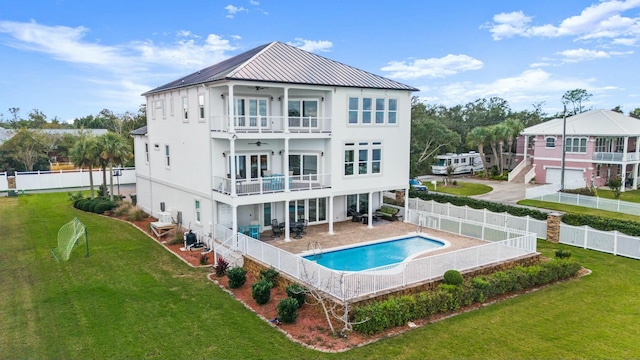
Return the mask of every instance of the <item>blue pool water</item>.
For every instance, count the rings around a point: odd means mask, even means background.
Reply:
[[[312,255],[304,256],[305,259],[312,261],[331,269],[342,271],[359,271],[402,262],[406,258],[426,251],[444,246],[445,243],[420,236],[412,236],[405,238],[371,244],[333,251],[323,252],[320,256],[316,255]]]

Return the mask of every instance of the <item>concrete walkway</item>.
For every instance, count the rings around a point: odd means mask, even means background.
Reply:
[[[484,184],[492,187],[494,189],[491,192],[479,195],[469,196],[472,198],[514,205],[520,200],[525,199],[525,193],[526,189],[535,187],[540,185],[525,184],[517,183],[510,183],[506,181],[488,180],[477,178],[462,176],[456,176],[455,179],[462,182],[477,183]],[[441,181],[446,177],[430,175],[418,177],[420,180],[429,182],[433,180]]]

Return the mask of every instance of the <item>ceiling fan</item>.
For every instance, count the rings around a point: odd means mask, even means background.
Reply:
[[[254,144],[259,147],[264,144],[266,145],[268,143],[262,142],[258,140],[257,142],[249,143],[247,144]]]

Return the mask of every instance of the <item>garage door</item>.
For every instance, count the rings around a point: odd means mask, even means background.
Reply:
[[[582,188],[586,186],[583,170],[579,170],[565,169],[565,188],[570,189]],[[546,171],[546,182],[550,183],[561,184],[561,168],[548,168]]]

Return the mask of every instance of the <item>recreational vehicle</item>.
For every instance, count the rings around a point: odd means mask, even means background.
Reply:
[[[447,167],[452,166],[454,169],[454,174],[471,173],[483,170],[482,160],[479,153],[473,152],[459,154],[449,153],[436,156],[436,163],[432,167],[432,173],[434,174],[447,175]]]

